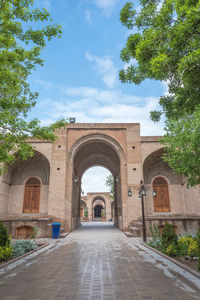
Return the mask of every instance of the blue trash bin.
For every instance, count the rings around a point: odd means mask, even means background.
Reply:
[[[52,226],[52,238],[55,239],[59,239],[60,235],[60,231],[61,223],[53,223]]]

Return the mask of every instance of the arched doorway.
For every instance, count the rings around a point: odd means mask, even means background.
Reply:
[[[114,179],[114,200],[115,206],[114,210],[115,214],[115,225],[121,229],[123,229],[122,214],[121,184],[121,180],[119,180],[121,172],[121,160],[120,155],[123,155],[122,150],[120,145],[115,145],[116,142],[112,139],[112,142],[110,142],[111,138],[104,136],[100,138],[91,137],[91,136],[85,137],[86,141],[79,142],[73,146],[71,151],[72,173],[72,181],[71,220],[72,220],[71,225],[72,230],[80,225],[80,209],[81,189],[81,185],[82,177],[85,171],[91,167],[97,166],[101,166],[107,168],[111,173]]]
[[[169,194],[168,191],[168,184],[165,178],[160,176],[158,177],[156,177],[153,181],[154,202],[154,211],[157,212],[170,212]]]
[[[24,198],[23,213],[39,213],[40,194],[40,192],[41,184],[39,179],[35,177],[31,177],[26,181],[25,185]]]
[[[96,196],[93,200],[92,206],[93,214],[93,220],[96,221],[101,220],[99,219],[106,220],[106,203],[103,197],[99,196]]]
[[[102,214],[103,206],[99,204],[95,206],[94,209],[94,220],[97,218],[101,218]]]

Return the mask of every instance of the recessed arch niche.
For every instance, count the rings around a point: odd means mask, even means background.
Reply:
[[[5,175],[4,180],[8,184],[9,189],[8,202],[8,211],[10,214],[33,213],[47,213],[48,209],[49,180],[50,172],[50,164],[48,160],[45,155],[35,149],[33,157],[30,158],[24,161],[17,158],[17,152],[16,155],[16,160],[15,164],[9,167],[8,171]],[[38,189],[37,193],[39,198],[40,199],[36,200],[39,204],[39,209],[33,209],[27,210],[28,206],[30,207],[27,202],[24,204],[24,199],[28,197],[28,192],[30,197],[34,198],[30,194],[31,187],[29,187],[29,193],[27,190],[29,185],[34,185],[37,179],[40,183],[40,189],[39,186],[39,182],[37,189],[35,186],[35,190]],[[34,178],[35,182],[28,181],[30,178]]]
[[[150,185],[152,181],[153,178],[157,176],[163,176],[167,178],[170,184],[181,184],[183,180],[182,176],[175,174],[168,164],[164,161],[162,157],[164,153],[164,148],[161,148],[157,150],[148,155],[144,161],[143,165],[143,169],[144,183]]]
[[[8,169],[8,171],[6,174],[6,179],[10,185],[21,185],[26,179],[30,177],[37,176],[41,179],[43,185],[49,185],[50,165],[48,159],[41,153],[40,152],[35,150],[33,157],[23,161],[24,160],[16,160],[16,163]]]

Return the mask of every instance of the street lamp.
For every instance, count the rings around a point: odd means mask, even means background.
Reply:
[[[142,214],[143,230],[143,242],[146,242],[146,228],[145,221],[144,206],[144,196],[146,196],[146,190],[144,186],[142,179],[140,182],[140,188],[138,193],[138,197],[141,198],[142,206]]]
[[[131,192],[130,188],[129,186],[128,193],[128,197],[132,197],[132,190]]]

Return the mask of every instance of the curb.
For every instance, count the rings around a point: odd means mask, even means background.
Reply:
[[[13,263],[31,254],[38,251],[39,250],[49,245],[48,243],[46,244],[45,244],[33,250],[26,253],[11,260],[0,265],[0,269],[1,269],[12,263]]]
[[[142,243],[142,245],[156,253],[161,256],[165,258],[173,263],[177,265],[183,269],[187,271],[193,275],[200,279],[200,273],[199,273],[196,271],[192,269],[187,266],[186,266],[180,262],[172,258],[157,250],[146,244]]]

